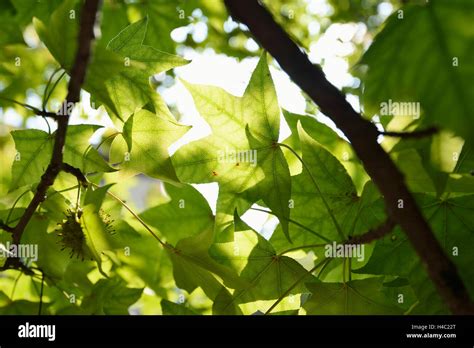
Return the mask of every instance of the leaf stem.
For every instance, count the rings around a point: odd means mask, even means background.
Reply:
[[[47,117],[57,118],[57,116],[56,114],[51,112],[43,111],[31,105],[14,100],[9,98],[3,97],[0,96],[0,99],[6,100],[7,101],[21,106],[34,112],[35,114],[40,116]]]
[[[115,137],[120,134],[122,134],[122,133],[117,131],[117,132],[114,133],[108,136],[100,142],[96,148],[96,150],[99,150],[102,145],[111,138],[114,137]]]
[[[41,315],[42,311],[43,301],[43,295],[44,285],[45,275],[43,271],[41,271],[42,275],[41,280],[40,297],[39,307],[38,311],[38,315]]]
[[[296,247],[290,248],[283,251],[279,254],[280,256],[290,252],[304,249],[311,248],[315,248],[324,247],[328,244],[326,243],[322,243],[324,244],[313,244],[303,245]]]
[[[120,132],[116,132],[112,134],[111,134],[101,141],[95,149],[98,151],[101,146],[108,140],[113,137],[117,136],[118,135],[122,133]],[[88,145],[83,154],[82,157],[85,158],[90,150],[91,149],[93,148],[92,144],[88,144]]]
[[[315,271],[322,265],[325,263],[328,263],[332,260],[330,259],[325,258],[318,263],[306,273],[299,278],[281,295],[265,313],[265,315],[268,315],[285,297],[302,281],[308,276],[312,274]],[[326,266],[323,266],[323,270],[324,268]]]
[[[122,200],[114,194],[108,191],[107,192],[108,196],[109,195],[117,201],[132,214],[143,227],[165,248],[169,248],[170,246],[157,236],[147,224]],[[99,188],[100,186],[94,183],[90,183],[95,187]]]
[[[14,296],[16,290],[17,284],[20,278],[23,274],[23,273],[20,269],[20,272],[18,276],[16,278],[13,285],[10,297],[11,300],[13,300],[13,296]]]
[[[389,137],[410,138],[420,138],[433,135],[437,133],[438,132],[438,128],[434,127],[430,127],[425,129],[420,130],[416,130],[409,132],[386,131],[380,131],[379,134],[385,136]]]
[[[330,244],[331,240],[325,237],[306,226],[290,218],[283,218],[285,219],[289,222],[307,231],[321,239],[322,239]],[[252,210],[254,210],[268,213],[269,214],[276,216],[276,214],[271,211],[263,209],[253,208],[249,208]]]
[[[346,284],[346,265],[347,259],[345,256],[343,259],[342,270],[343,285],[344,284]]]
[[[54,71],[50,76],[48,79],[43,95],[42,102],[42,108],[44,111],[48,100],[48,90],[51,84],[54,77],[61,69],[60,67],[59,67],[54,70]]]
[[[66,73],[66,71],[63,71],[61,75],[59,77],[55,82],[51,89],[49,90],[47,96],[46,94],[46,90],[43,100],[43,111],[45,111],[46,105],[48,103],[51,96],[61,79],[63,78]],[[50,80],[48,82],[48,87],[50,83],[51,83],[52,79],[55,75],[55,74],[61,70],[61,68],[58,68],[52,75],[50,78]]]
[[[5,225],[6,224],[8,225],[10,219],[13,211],[15,207],[19,201],[26,193],[30,192],[30,190],[28,190],[24,192],[16,199],[11,208],[6,219]]]

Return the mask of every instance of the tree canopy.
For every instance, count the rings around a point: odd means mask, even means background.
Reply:
[[[154,314],[177,315],[216,314],[425,314],[472,313],[474,292],[474,152],[474,60],[474,3],[470,0],[391,1],[313,0],[240,1],[234,0],[103,0],[100,7],[97,0],[5,0],[0,3],[0,252],[0,314]],[[227,64],[217,83],[196,83],[191,77],[212,75],[212,61]],[[225,83],[243,66],[249,74],[233,87]],[[285,94],[294,90],[302,105]]]

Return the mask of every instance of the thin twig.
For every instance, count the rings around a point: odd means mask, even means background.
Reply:
[[[379,134],[385,136],[391,137],[408,138],[421,138],[433,135],[437,133],[439,129],[435,127],[431,127],[426,129],[420,130],[416,130],[411,132],[407,132],[385,131],[380,131]]]
[[[61,168],[61,170],[72,175],[76,177],[78,181],[83,187],[87,187],[88,186],[88,182],[86,178],[80,169],[74,167],[66,163],[62,163]]]
[[[12,103],[16,104],[25,108],[28,109],[36,114],[36,115],[46,117],[56,118],[59,116],[55,113],[51,112],[43,111],[31,105],[24,103],[8,98],[0,96],[0,99],[2,99]]]
[[[43,293],[44,285],[45,275],[43,271],[41,271],[42,275],[41,280],[40,297],[39,307],[38,311],[38,315],[41,315],[42,313],[43,297]]]
[[[392,219],[388,218],[386,221],[379,226],[373,229],[371,229],[365,233],[357,236],[353,236],[349,238],[350,239],[344,243],[347,244],[367,244],[379,239],[385,236],[391,232],[396,225],[396,224]]]
[[[285,298],[296,286],[310,275],[315,271],[322,265],[325,265],[330,262],[331,259],[326,258],[322,260],[306,273],[304,274],[300,277],[282,294],[279,297],[265,313],[265,315],[267,315]]]
[[[302,224],[290,218],[283,218],[286,220],[290,223],[291,223],[305,230],[319,238],[329,243],[331,240],[325,237],[317,232]],[[269,210],[261,209],[252,207],[251,210],[253,210],[267,213],[271,215],[277,216],[275,213]]]
[[[14,229],[14,227],[11,227],[6,224],[2,221],[0,221],[0,228],[6,231],[7,232],[13,233]]]

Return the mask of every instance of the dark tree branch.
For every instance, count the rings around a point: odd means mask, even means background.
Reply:
[[[14,231],[14,227],[11,227],[6,224],[2,221],[0,221],[0,229],[2,229],[6,231],[7,232],[13,233],[12,232]]]
[[[21,262],[19,258],[8,257],[5,263],[1,268],[0,266],[0,272],[3,271],[11,269],[16,269],[21,271],[25,274],[27,275],[34,276],[35,273],[28,267]]]
[[[412,132],[404,132],[384,131],[380,131],[379,134],[382,135],[391,137],[410,138],[420,138],[433,135],[437,133],[439,129],[435,127],[431,127],[426,129],[420,130],[416,130]]]
[[[396,224],[392,219],[388,218],[384,223],[377,227],[368,231],[362,235],[354,236],[348,240],[345,244],[365,244],[370,243],[383,237],[390,233],[394,228]]]
[[[76,177],[78,181],[83,187],[87,187],[88,186],[88,182],[86,178],[80,169],[74,167],[66,163],[62,163],[61,170],[72,175]]]
[[[70,109],[66,106],[79,102],[81,87],[84,81],[91,52],[91,44],[94,37],[93,31],[99,4],[99,0],[85,0],[81,13],[80,26],[77,51],[72,69],[70,75],[71,76],[68,87],[68,93],[63,105],[62,111]],[[69,171],[72,167],[63,165],[63,150],[66,138],[67,128],[70,115],[66,113],[65,115],[57,118],[58,126],[55,136],[52,158],[36,189],[33,199],[28,206],[13,231],[13,244],[19,244],[24,230],[40,203],[44,201],[48,188],[52,186],[59,172],[65,168]],[[17,258],[8,258],[4,268],[22,268],[21,261]]]
[[[403,176],[387,154],[377,142],[379,133],[374,124],[366,120],[352,108],[340,91],[327,80],[320,67],[312,64],[305,53],[291,40],[287,34],[275,21],[270,13],[256,0],[223,0],[234,18],[247,26],[256,39],[278,62],[282,68],[302,90],[306,92],[319,107],[322,112],[333,120],[337,126],[347,136],[368,173],[382,194],[390,217],[402,227],[414,248],[420,257],[439,293],[454,314],[474,314],[474,309],[465,286],[454,264],[444,252],[423,216],[412,195],[407,188]]]
[[[45,117],[50,117],[54,119],[56,119],[60,116],[53,112],[49,112],[44,110],[41,110],[33,106],[28,104],[22,103],[13,99],[8,98],[4,97],[0,97],[0,99],[7,101],[11,103],[19,105],[35,113],[35,115]]]

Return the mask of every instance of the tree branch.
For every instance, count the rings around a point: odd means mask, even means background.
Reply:
[[[61,170],[72,175],[76,177],[78,181],[83,187],[87,187],[88,186],[88,182],[86,178],[80,169],[74,167],[66,163],[62,163],[61,168]]]
[[[365,244],[370,243],[383,237],[391,232],[396,225],[396,224],[390,217],[386,221],[376,228],[372,229],[361,235],[351,237],[345,244]]]
[[[417,130],[410,132],[404,132],[384,131],[380,131],[379,134],[382,135],[391,137],[410,138],[420,138],[428,136],[430,136],[437,133],[439,129],[435,127],[431,127],[426,129],[421,130]]]
[[[55,113],[42,110],[41,110],[33,106],[28,104],[22,103],[13,99],[8,98],[0,96],[0,99],[7,101],[11,103],[19,105],[35,113],[36,115],[44,117],[50,117],[54,119],[55,119],[59,116]]]
[[[2,229],[8,232],[13,233],[14,229],[14,228],[9,226],[2,221],[0,221],[0,229]]]
[[[465,286],[455,266],[442,249],[405,184],[403,176],[387,154],[377,142],[378,132],[375,125],[361,117],[346,100],[344,95],[326,79],[320,67],[312,64],[305,53],[290,39],[288,35],[275,21],[270,13],[256,0],[224,0],[229,11],[234,18],[247,26],[256,39],[278,62],[282,68],[302,90],[306,92],[319,107],[322,112],[333,120],[339,129],[347,136],[368,173],[382,194],[390,217],[402,227],[414,248],[420,257],[439,293],[454,314],[473,314],[474,309]]]
[[[77,51],[71,72],[67,96],[62,106],[67,106],[79,102],[81,87],[84,81],[91,51],[91,44],[94,37],[93,29],[99,4],[99,0],[85,0],[81,13],[80,26]],[[44,201],[46,193],[49,187],[52,186],[59,172],[64,168],[71,169],[63,165],[63,150],[66,138],[67,128],[70,116],[67,112],[64,116],[56,118],[58,126],[55,136],[53,151],[51,160],[37,187],[33,198],[13,231],[12,240],[13,244],[19,244],[24,230],[40,203]],[[4,267],[9,268],[21,268],[21,261],[17,258],[8,258]],[[69,107],[63,107],[62,110],[69,110]]]

